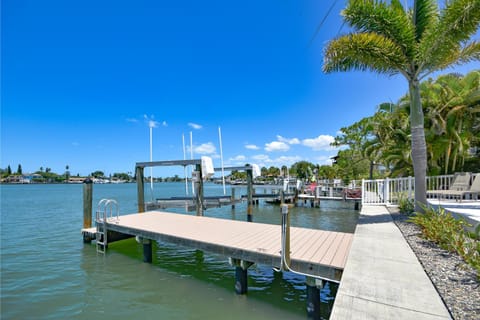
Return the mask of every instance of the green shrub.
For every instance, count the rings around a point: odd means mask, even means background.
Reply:
[[[464,219],[456,219],[442,208],[436,210],[430,207],[424,207],[425,213],[416,213],[408,220],[420,226],[423,236],[427,239],[436,243],[442,248],[446,250],[458,253],[465,261],[477,270],[477,276],[480,276],[480,240],[469,237],[465,227],[470,226]]]
[[[400,212],[408,215],[412,214],[414,211],[414,203],[413,199],[409,199],[409,198],[402,195],[401,195],[399,199],[399,206],[398,204],[399,210]]]

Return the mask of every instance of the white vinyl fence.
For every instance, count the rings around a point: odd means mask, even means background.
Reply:
[[[407,177],[405,178],[392,178],[369,180],[362,180],[362,204],[373,205],[398,205],[401,198],[402,199],[414,199],[414,192],[415,186],[413,177]],[[447,190],[453,182],[455,175],[443,175],[439,176],[430,176],[426,177],[426,190]],[[472,178],[480,177],[480,173],[472,174]]]

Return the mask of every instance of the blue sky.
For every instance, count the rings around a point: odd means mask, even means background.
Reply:
[[[124,1],[118,0],[50,1],[3,0],[1,28],[1,168],[11,167],[14,172],[20,163],[24,172],[33,172],[43,167],[62,174],[67,164],[72,174],[86,175],[99,169],[109,175],[117,172],[132,172],[136,162],[149,160],[149,120],[157,124],[153,131],[153,160],[183,159],[182,134],[189,146],[192,131],[194,158],[206,155],[213,157],[215,166],[220,166],[219,125],[222,131],[224,164],[228,166],[254,163],[265,167],[288,165],[301,160],[325,165],[338,151],[328,146],[340,128],[373,114],[378,104],[397,100],[407,92],[407,84],[403,78],[356,72],[325,74],[321,72],[324,47],[329,40],[347,31],[339,15],[345,1],[298,0],[192,1]],[[164,176],[184,173],[182,168],[155,169],[155,175]],[[316,35],[316,29],[334,2],[335,6]],[[471,64],[455,70],[464,73],[480,66]]]

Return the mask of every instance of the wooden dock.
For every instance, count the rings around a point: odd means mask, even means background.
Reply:
[[[108,243],[134,236],[143,247],[143,261],[149,263],[153,262],[152,241],[168,242],[225,256],[235,268],[235,290],[237,294],[246,294],[248,289],[247,272],[249,267],[254,264],[262,264],[273,267],[278,271],[289,271],[306,277],[307,314],[309,318],[320,319],[320,289],[325,281],[339,282],[343,273],[353,236],[352,234],[303,228],[290,227],[288,212],[288,205],[282,204],[281,225],[252,223],[252,206],[261,198],[270,198],[277,195],[258,194],[254,200],[253,179],[253,166],[227,168],[231,170],[245,170],[247,174],[247,222],[206,217],[203,216],[204,206],[213,201],[215,206],[236,203],[234,187],[231,196],[212,199],[205,199],[203,192],[202,160],[192,160],[142,162],[136,164],[138,213],[120,216],[117,201],[110,199],[103,199],[99,202],[95,216],[96,228],[92,228],[92,190],[91,181],[84,182],[83,238],[84,244],[96,239],[97,252],[105,253]],[[145,202],[144,191],[144,168],[150,166],[168,166],[171,165],[195,165],[196,169],[192,175],[195,187],[195,199],[176,198],[160,199],[153,203],[153,207],[179,205],[196,208],[196,216],[170,213],[158,211],[145,211],[149,204]],[[281,204],[285,199],[285,193],[281,189],[280,194]]]
[[[238,221],[199,216],[186,215],[155,211],[145,213],[125,215],[110,220],[106,226],[108,230],[127,235],[135,236],[145,239],[169,242],[218,254],[238,260],[269,265],[280,269],[281,256],[281,226],[275,225]],[[293,270],[310,275],[316,278],[339,282],[346,262],[353,235],[348,233],[335,232],[303,228],[290,227],[290,265]],[[94,233],[96,228],[82,229],[82,233]]]

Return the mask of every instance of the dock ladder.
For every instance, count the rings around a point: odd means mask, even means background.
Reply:
[[[111,222],[114,221],[118,222],[119,218],[119,209],[117,201],[112,199],[101,199],[97,205],[96,218],[95,220],[96,224],[96,244],[97,252],[101,253],[105,253],[108,242],[107,222]]]

